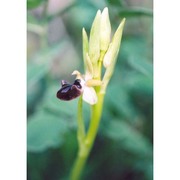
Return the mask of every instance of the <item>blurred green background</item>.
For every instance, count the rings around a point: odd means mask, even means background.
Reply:
[[[153,180],[153,64],[153,21],[152,0],[53,0],[27,0],[27,90],[27,113],[28,117],[27,128],[27,180],[63,180],[67,179],[76,156],[77,150],[76,129],[77,99],[69,102],[60,101],[56,97],[56,93],[60,86],[60,81],[64,79],[70,82],[74,82],[74,77],[70,75],[75,68],[83,73],[82,46],[82,29],[84,26],[89,35],[91,25],[97,10],[108,6],[113,33],[124,16],[126,18],[126,22],[123,34],[122,43],[114,74],[108,87],[104,105],[103,114],[98,135],[82,176],[83,180]],[[89,107],[86,103],[84,106],[84,116],[87,126],[89,122]]]

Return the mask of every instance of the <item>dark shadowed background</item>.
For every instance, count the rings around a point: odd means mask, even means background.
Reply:
[[[27,146],[28,180],[54,180],[67,179],[77,153],[76,127],[77,101],[63,102],[56,98],[56,93],[60,86],[60,82],[63,78],[73,83],[74,77],[70,74],[76,69],[83,72],[82,48],[82,29],[84,26],[89,35],[92,22],[98,9],[102,9],[107,6],[109,10],[110,19],[113,33],[124,16],[126,18],[126,22],[123,35],[121,47],[114,74],[108,87],[99,131],[93,148],[83,173],[83,180],[153,180],[153,72],[153,23],[152,0],[58,0],[27,0],[27,66],[27,110],[28,114],[27,131]],[[87,104],[84,105],[84,117],[88,126],[89,121],[89,109]]]

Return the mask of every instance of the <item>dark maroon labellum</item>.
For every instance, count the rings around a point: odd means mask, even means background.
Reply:
[[[68,83],[67,81],[63,80],[61,82],[62,87],[61,88],[57,93],[57,98],[61,99],[62,100],[68,101],[76,98],[81,95],[82,91],[81,81],[80,79],[76,79],[73,84]]]

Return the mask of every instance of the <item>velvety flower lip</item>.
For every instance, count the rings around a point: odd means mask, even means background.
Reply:
[[[62,86],[59,91],[58,91],[56,95],[57,97],[58,98],[65,101],[69,101],[78,97],[82,94],[82,90],[81,81],[82,80],[76,79],[73,84],[71,84],[64,80],[61,81],[61,86]]]

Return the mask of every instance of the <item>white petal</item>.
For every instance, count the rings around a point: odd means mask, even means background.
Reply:
[[[95,91],[93,87],[89,87],[85,86],[84,89],[83,96],[83,100],[91,105],[93,105],[97,103],[97,96]]]

